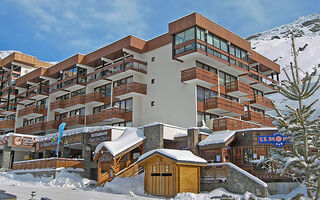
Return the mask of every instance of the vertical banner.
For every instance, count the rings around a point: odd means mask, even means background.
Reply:
[[[59,145],[63,132],[66,125],[66,123],[61,123],[59,126],[59,134],[57,142],[56,155],[58,158]]]

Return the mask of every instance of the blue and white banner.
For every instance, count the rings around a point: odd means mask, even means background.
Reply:
[[[56,155],[58,158],[59,145],[63,132],[66,125],[66,123],[61,123],[59,126],[59,135],[57,141]]]

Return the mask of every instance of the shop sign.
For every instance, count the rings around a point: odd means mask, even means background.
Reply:
[[[34,147],[33,146],[36,140],[36,138],[23,136],[12,136],[12,138],[11,145],[14,146],[30,147]]]
[[[7,143],[8,139],[8,138],[9,137],[6,136],[2,137],[2,138],[0,142],[0,146],[5,145]]]
[[[89,133],[88,136],[88,142],[86,143],[91,144],[96,144],[106,141],[110,141],[111,139],[111,129],[103,132]]]
[[[78,135],[74,135],[68,136],[63,138],[63,143],[64,145],[73,144],[79,144],[80,142],[80,145],[83,141],[83,134],[76,134]]]
[[[290,143],[290,137],[288,136],[283,136],[283,134],[279,132],[275,132],[275,133],[270,136],[271,135],[265,136],[258,136],[258,142],[261,144],[272,144],[276,147],[281,147],[285,145],[286,143]]]

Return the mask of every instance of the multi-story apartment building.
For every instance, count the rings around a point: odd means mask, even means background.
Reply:
[[[16,106],[17,104],[16,99],[18,91],[15,85],[15,80],[24,75],[41,66],[44,67],[48,67],[52,64],[38,60],[35,57],[19,53],[20,52],[15,52],[0,60],[0,79],[1,83],[0,88],[0,134],[2,134],[13,131],[15,126]]]
[[[280,66],[251,49],[250,43],[197,13],[193,13],[169,24],[169,32],[148,41],[131,36],[126,37],[86,55],[77,54],[48,68],[41,67],[17,79],[16,86],[19,90],[17,97],[17,110],[15,128],[17,133],[38,134],[44,134],[57,131],[59,123],[66,122],[68,129],[77,127],[98,125],[139,126],[156,121],[172,124],[183,127],[198,126],[200,121],[220,118],[206,125],[212,126],[214,130],[237,129],[266,126],[272,126],[272,120],[265,115],[265,111],[273,109],[272,102],[264,96],[276,91],[270,84],[279,81]]]

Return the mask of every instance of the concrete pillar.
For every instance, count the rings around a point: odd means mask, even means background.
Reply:
[[[147,152],[151,150],[160,148],[164,148],[163,133],[164,128],[162,124],[158,124],[156,125],[144,127],[144,135],[146,136],[146,140],[144,144],[144,152]]]
[[[8,171],[10,169],[11,159],[11,147],[9,147],[5,145],[4,149],[3,150],[3,154],[2,159],[3,157],[2,163],[2,167],[4,171]]]
[[[188,135],[187,139],[188,141],[188,149],[196,155],[199,155],[198,142],[199,144],[199,129],[197,128],[191,128],[187,130]]]
[[[90,180],[90,176],[91,160],[91,149],[89,145],[87,143],[87,133],[84,133],[83,136],[82,154],[82,159],[84,159],[84,174],[85,178],[89,178]]]

